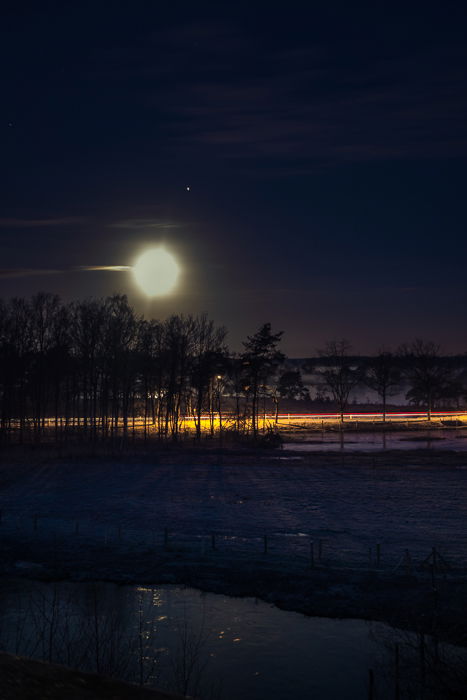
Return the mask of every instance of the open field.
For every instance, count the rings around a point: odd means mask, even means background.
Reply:
[[[411,624],[407,616],[433,610],[433,585],[443,592],[444,621],[457,621],[462,642],[467,640],[467,634],[457,617],[467,598],[467,454],[443,452],[386,453],[371,457],[355,453],[343,460],[337,455],[213,451],[208,453],[181,450],[130,458],[57,460],[30,456],[30,461],[3,462],[0,471],[0,495],[3,574],[44,578],[101,579],[129,582],[183,582],[211,590],[242,594],[254,594],[287,607],[315,614],[392,618]],[[418,568],[435,546],[438,558],[432,576],[429,567]]]
[[[369,547],[380,543],[385,561],[395,565],[406,547],[419,557],[437,546],[449,560],[467,564],[467,461],[461,453],[456,464],[419,464],[416,455],[404,454],[404,461],[392,454],[382,456],[376,464],[355,455],[350,462],[317,458],[313,462],[285,452],[270,456],[256,455],[256,464],[242,464],[243,456],[228,456],[228,465],[216,451],[208,454],[209,463],[192,463],[188,452],[185,463],[167,464],[162,462],[182,458],[182,453],[167,453],[156,460],[121,459],[114,461],[54,461],[22,466],[3,464],[0,471],[1,484],[0,499],[3,532],[16,528],[28,530],[33,520],[36,536],[54,530],[58,535],[78,525],[82,536],[111,539],[119,527],[125,538],[146,545],[148,537],[159,539],[166,528],[177,537],[201,538],[214,532],[220,540],[227,537],[230,542],[243,538],[247,548],[250,540],[269,535],[271,551],[281,550],[284,540],[292,553],[313,540],[325,540],[328,555],[347,563],[367,562]]]

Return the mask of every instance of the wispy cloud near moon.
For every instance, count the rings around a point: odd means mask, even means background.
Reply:
[[[72,272],[95,271],[125,272],[134,269],[130,266],[74,266],[76,267],[57,269],[45,269],[23,268],[0,269],[0,279],[4,279],[39,276],[58,275]]]
[[[54,269],[44,269],[22,268],[16,268],[12,269],[0,269],[0,279],[17,278],[35,276],[39,276],[54,275],[63,273],[66,270]]]
[[[114,271],[118,272],[131,270],[133,268],[130,266],[117,266],[79,266],[71,269],[78,271]]]
[[[114,222],[111,226],[114,228],[118,228],[141,231],[139,230],[155,229],[159,230],[178,229],[183,227],[183,224],[179,222],[162,219],[150,218],[135,218],[131,219],[126,219]]]

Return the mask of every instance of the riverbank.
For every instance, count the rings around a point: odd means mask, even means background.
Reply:
[[[176,700],[182,697],[159,691],[139,687],[95,674],[85,673],[54,664],[50,664],[5,653],[0,653],[0,696],[2,700],[71,700]]]
[[[243,444],[233,444],[215,439],[199,443],[189,440],[176,443],[164,442],[125,444],[100,443],[92,444],[87,443],[23,445],[5,446],[0,451],[0,501],[1,497],[2,480],[13,481],[26,475],[32,470],[49,465],[107,463],[121,464],[174,465],[203,465],[252,466],[263,464],[274,466],[292,460],[312,466],[330,466],[339,464],[360,465],[402,466],[408,464],[442,466],[461,466],[467,463],[467,430],[442,429],[431,432],[424,430],[395,430],[390,432],[386,445],[374,436],[383,437],[383,432],[370,430],[350,430],[344,434],[344,441],[340,442],[340,431],[315,432],[301,431],[284,434],[282,447],[253,446],[248,441]],[[371,454],[358,439],[358,435],[367,435],[372,445]],[[395,433],[402,435],[397,450],[390,438]],[[345,448],[336,452],[328,442],[329,438],[337,445]],[[319,453],[313,448],[317,445],[324,445]],[[450,447],[454,438],[457,442],[455,450]]]
[[[127,552],[122,556],[105,548],[93,548],[84,553],[62,552],[58,562],[56,550],[30,548],[24,544],[19,548],[15,542],[14,547],[3,545],[1,575],[10,578],[24,578],[49,582],[66,580],[74,582],[103,581],[126,585],[133,584],[144,585],[179,584],[210,592],[242,597],[256,597],[282,609],[320,617],[365,619],[386,622],[398,628],[425,633],[456,645],[467,646],[467,625],[464,614],[467,604],[467,571],[460,571],[446,575],[436,573],[434,584],[431,574],[421,571],[405,572],[403,568],[398,572],[317,566],[313,571],[276,556],[261,557],[237,556],[198,557],[175,545],[170,553],[147,552],[145,557]]]

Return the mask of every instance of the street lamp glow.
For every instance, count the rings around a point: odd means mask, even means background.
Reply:
[[[149,297],[160,296],[166,295],[173,290],[177,281],[179,274],[179,267],[173,256],[161,247],[148,249],[140,256],[133,267],[133,272],[135,280],[140,289]]]

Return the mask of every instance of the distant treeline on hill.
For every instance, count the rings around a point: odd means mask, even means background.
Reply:
[[[336,411],[343,415],[353,389],[362,385],[371,388],[378,397],[384,412],[391,396],[403,386],[406,390],[407,400],[426,409],[429,419],[434,406],[462,407],[467,393],[467,357],[443,357],[433,342],[416,340],[400,348],[396,353],[382,352],[370,357],[356,357],[346,340],[328,342],[315,358],[299,361],[286,359],[279,347],[283,332],[273,332],[268,322],[244,340],[242,353],[230,353],[226,343],[226,328],[217,326],[205,316],[173,316],[163,321],[145,319],[135,314],[126,297],[119,295],[64,304],[54,295],[40,293],[29,299],[17,298],[0,304],[0,428],[2,442],[40,440],[44,437],[62,439],[77,432],[92,439],[132,435],[178,438],[189,416],[196,436],[227,430],[258,433],[261,415],[267,411],[278,416],[283,401],[295,402],[299,411],[310,401],[310,384],[303,384],[302,371],[311,377],[315,401],[331,400]]]

